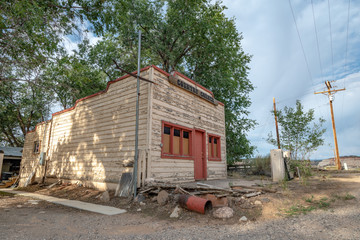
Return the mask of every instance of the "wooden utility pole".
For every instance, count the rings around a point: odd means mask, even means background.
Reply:
[[[330,83],[330,81],[326,81],[325,84],[328,89],[327,91],[317,92],[313,93],[316,94],[324,94],[328,95],[329,99],[331,113],[332,123],[333,132],[334,138],[335,150],[335,154],[337,169],[340,170],[341,170],[341,164],[339,155],[339,151],[338,147],[336,131],[335,124],[334,116],[333,107],[332,103],[334,99],[333,93],[337,93],[336,92],[345,90],[345,88],[341,89],[331,89],[332,87]]]
[[[274,112],[275,119],[276,131],[277,139],[278,149],[281,149],[280,144],[279,134],[278,127],[277,117],[276,108],[275,98],[273,98]]]

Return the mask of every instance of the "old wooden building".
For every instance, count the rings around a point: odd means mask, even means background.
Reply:
[[[40,180],[46,177],[80,182],[84,185],[101,189],[115,189],[123,172],[133,172],[135,132],[136,78],[131,75],[127,75],[108,83],[106,90],[78,100],[74,107],[53,114],[51,120],[38,124],[34,131],[27,133],[23,153],[23,159],[21,163],[21,176],[20,185],[24,184],[30,176]],[[219,179],[226,178],[226,153],[224,105],[216,100],[212,92],[178,72],[168,74],[154,65],[141,69],[141,76],[154,82],[140,81],[139,152],[138,182],[141,186],[147,178],[177,182],[207,179]]]

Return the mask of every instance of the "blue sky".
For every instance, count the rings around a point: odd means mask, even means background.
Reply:
[[[273,147],[266,142],[268,133],[275,130],[274,120],[271,114],[273,97],[275,97],[278,109],[287,106],[294,106],[297,99],[301,100],[305,109],[315,108],[315,116],[326,119],[325,145],[321,147],[311,155],[311,159],[334,157],[334,145],[329,104],[327,96],[321,95],[313,95],[315,91],[325,90],[324,80],[336,80],[332,85],[338,88],[346,88],[346,91],[336,93],[334,103],[335,121],[337,130],[340,155],[360,155],[360,109],[358,105],[360,98],[360,66],[360,1],[351,0],[349,9],[349,0],[290,0],[294,17],[288,0],[226,0],[222,3],[229,8],[225,12],[230,19],[234,16],[237,29],[243,33],[242,45],[245,52],[253,56],[250,65],[249,80],[254,84],[255,89],[250,95],[253,104],[250,108],[250,117],[258,122],[256,128],[248,133],[248,137],[253,145],[257,146],[257,154],[267,155]],[[75,49],[78,41],[82,38],[87,37],[93,45],[100,39],[89,32],[82,32],[79,38],[70,37],[65,39],[64,44],[68,50]],[[300,45],[299,34],[303,47]],[[88,27],[83,26],[84,30]]]
[[[253,56],[250,66],[251,68],[249,78],[256,88],[251,94],[252,104],[250,117],[257,120],[259,124],[255,129],[249,132],[249,138],[256,147],[259,154],[267,154],[273,146],[266,143],[268,133],[275,130],[274,120],[270,112],[272,108],[272,98],[276,97],[277,109],[286,106],[294,106],[296,99],[300,99],[306,109],[314,108],[317,117],[323,117],[326,121],[325,145],[321,147],[311,155],[311,159],[334,157],[334,145],[329,104],[326,95],[313,95],[314,91],[321,91],[325,89],[324,80],[338,80],[332,84],[347,91],[335,93],[334,109],[340,155],[360,155],[360,109],[358,105],[360,98],[360,66],[360,1],[350,1],[349,26],[348,28],[348,0],[313,1],[313,6],[310,0],[291,0],[293,10],[306,58],[305,60],[290,5],[288,0],[267,1],[263,0],[239,0],[235,1],[227,0],[223,4],[229,8],[225,11],[228,17],[235,17],[238,30],[243,33],[244,39],[242,45],[245,51]],[[315,31],[314,18],[316,26],[319,47],[318,51]]]

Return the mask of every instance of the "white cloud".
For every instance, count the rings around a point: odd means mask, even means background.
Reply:
[[[334,104],[335,120],[338,131],[338,140],[341,155],[359,154],[360,142],[356,140],[360,135],[360,112],[357,104],[360,99],[360,95],[355,94],[360,90],[360,27],[360,2],[351,1],[348,41],[348,51],[346,51],[346,40],[348,12],[348,0],[330,1],[331,27],[332,33],[330,37],[330,30],[328,0],[313,1],[314,12],[319,44],[321,67],[317,47],[311,1],[291,0],[298,27],[312,78],[310,78],[288,1],[242,0],[234,1],[226,0],[223,4],[229,8],[226,12],[228,17],[235,17],[238,30],[243,33],[244,38],[242,44],[245,51],[253,56],[250,66],[249,80],[257,87],[251,95],[252,102],[250,118],[258,120],[259,126],[249,133],[249,138],[261,154],[267,154],[273,146],[266,143],[267,134],[275,129],[274,120],[270,112],[272,108],[272,98],[276,97],[278,109],[284,106],[294,106],[296,99],[300,99],[306,109],[314,108],[317,117],[322,117],[327,120],[326,124],[325,145],[312,155],[312,158],[323,158],[333,156],[333,139],[329,106],[327,96],[313,95],[314,91],[320,91],[325,88],[324,80],[339,80],[334,84],[339,88],[347,87],[346,91],[336,93]],[[345,65],[345,58],[347,54],[347,65]],[[331,36],[332,38],[332,55],[331,52]]]

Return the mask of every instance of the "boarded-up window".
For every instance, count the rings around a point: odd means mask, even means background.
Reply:
[[[209,136],[208,147],[208,156],[209,160],[221,160],[220,149],[220,137],[216,136]]]
[[[164,153],[170,153],[170,127],[165,126],[164,128],[163,137],[163,149]]]
[[[162,145],[162,154],[166,155],[162,157],[171,156],[191,157],[192,153],[191,152],[191,130],[182,127],[177,125],[168,124],[164,124],[163,126]]]
[[[189,155],[189,137],[190,133],[186,131],[183,131],[183,145],[182,143],[183,150],[183,154],[185,155]]]
[[[212,137],[209,137],[208,150],[208,154],[209,158],[212,157]]]
[[[173,144],[173,154],[180,154],[180,132],[182,132],[178,129],[174,129]]]
[[[219,157],[218,153],[217,142],[217,138],[214,138],[213,143],[213,156],[215,157]]]

